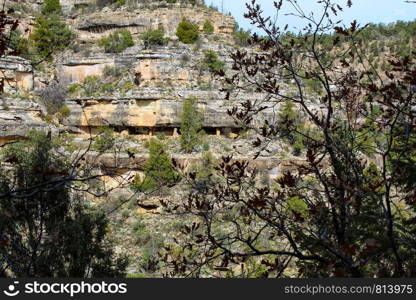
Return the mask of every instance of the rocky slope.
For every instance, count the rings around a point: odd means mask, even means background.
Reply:
[[[66,50],[58,54],[52,62],[33,68],[27,60],[19,57],[7,57],[0,59],[0,68],[6,78],[6,94],[2,96],[0,104],[0,145],[19,137],[23,138],[34,128],[50,132],[54,136],[60,133],[69,134],[76,147],[87,147],[90,136],[98,134],[103,127],[111,127],[119,137],[121,151],[134,149],[138,161],[143,162],[147,159],[146,141],[151,137],[160,135],[167,138],[169,154],[181,162],[197,162],[202,153],[184,154],[180,149],[179,140],[183,100],[196,97],[198,107],[202,114],[202,124],[207,136],[204,148],[210,150],[216,159],[231,154],[240,159],[250,159],[255,153],[250,136],[242,126],[229,117],[228,110],[245,102],[263,99],[264,95],[254,93],[250,89],[225,101],[225,94],[219,91],[223,85],[202,65],[206,50],[213,50],[223,62],[228,73],[233,72],[229,55],[238,47],[233,38],[234,19],[208,7],[197,1],[196,5],[179,3],[169,4],[163,1],[144,1],[119,7],[109,6],[99,10],[91,0],[75,1],[60,1],[65,13],[62,17],[76,34],[76,38]],[[293,159],[288,148],[279,144],[269,145],[269,152],[261,153],[260,160],[252,163],[268,177],[274,178],[287,169]],[[131,33],[135,45],[119,53],[105,53],[98,40],[119,29],[126,29]],[[190,45],[179,42],[174,32],[184,17],[200,27],[200,40]],[[164,46],[145,47],[140,34],[146,30],[162,28],[169,42]],[[48,88],[54,98],[62,97],[67,111],[65,116],[52,115],[41,98]],[[34,13],[22,14],[21,26],[27,26],[29,33],[32,29]],[[274,118],[279,108],[272,104],[264,102],[271,107],[263,113],[263,118]],[[203,24],[208,20],[213,26],[213,32],[208,34],[203,32]],[[36,12],[40,3],[29,1],[27,11]],[[104,159],[106,166],[112,166],[111,155]],[[128,168],[120,166],[121,172]]]
[[[190,97],[197,97],[198,106],[203,113],[203,127],[208,134],[222,135],[235,137],[241,129],[227,114],[227,110],[241,102],[260,99],[264,96],[247,91],[230,101],[224,101],[224,94],[217,91],[221,86],[201,64],[206,50],[214,50],[218,55],[219,59],[225,62],[227,69],[231,69],[229,54],[235,50],[232,34],[235,23],[234,18],[222,14],[199,3],[195,5],[178,3],[170,4],[163,1],[138,3],[117,8],[112,7],[96,8],[90,0],[81,2],[75,1],[67,1],[61,2],[65,12],[65,21],[76,34],[76,38],[68,49],[56,57],[53,64],[48,64],[41,72],[32,68],[28,61],[18,57],[7,57],[0,60],[0,67],[7,78],[7,90],[10,96],[24,98],[24,102],[14,101],[23,107],[38,107],[39,111],[32,119],[36,118],[36,126],[27,121],[21,126],[16,126],[16,131],[2,130],[0,138],[7,139],[17,136],[24,136],[26,132],[24,128],[37,127],[52,128],[45,121],[46,108],[41,114],[37,96],[46,86],[58,83],[63,90],[72,90],[66,93],[66,104],[70,112],[69,116],[60,122],[58,130],[81,134],[88,132],[90,127],[97,129],[102,126],[111,126],[118,132],[126,132],[131,135],[150,136],[163,133],[169,136],[177,135],[181,117],[182,101]],[[120,53],[105,53],[99,45],[98,40],[119,29],[126,29],[131,32],[135,45]],[[200,27],[200,41],[193,45],[187,45],[178,41],[175,32],[180,21],[185,18]],[[169,42],[167,46],[161,46],[146,48],[139,36],[144,30],[162,28]],[[89,93],[81,89],[86,80],[94,80],[94,91]],[[208,19],[213,26],[213,34],[204,34],[202,30],[203,25]],[[16,113],[13,106],[6,112],[8,122],[15,119],[16,124],[21,124],[12,115]],[[113,80],[108,82],[109,71],[118,73]],[[31,32],[31,22],[22,22],[28,28]],[[25,15],[23,20],[31,20],[30,16]],[[270,117],[275,112],[269,110]],[[5,98],[6,103],[13,100]],[[105,89],[102,82],[107,84]]]
[[[243,102],[263,99],[264,95],[257,94],[249,90],[229,100],[218,90],[222,85],[202,65],[205,51],[214,50],[225,64],[227,70],[231,71],[230,53],[236,49],[232,34],[235,23],[234,19],[204,6],[197,2],[197,6],[177,3],[168,5],[165,1],[140,3],[131,6],[96,8],[93,0],[62,0],[65,21],[77,35],[70,47],[55,57],[53,62],[34,69],[27,60],[17,57],[6,57],[0,60],[0,67],[6,79],[6,94],[0,98],[0,144],[26,136],[34,128],[69,137],[68,152],[88,146],[90,136],[99,133],[101,127],[112,127],[117,135],[117,142],[122,152],[117,154],[116,163],[113,152],[102,154],[95,164],[101,171],[115,168],[118,173],[127,176],[141,173],[145,162],[148,157],[146,146],[149,137],[162,135],[169,152],[179,163],[193,165],[200,161],[202,153],[186,154],[181,152],[179,138],[183,100],[196,96],[199,110],[203,113],[203,126],[206,133],[205,143],[217,161],[223,155],[233,154],[236,159],[250,159],[256,152],[251,145],[253,140],[241,126],[228,116],[227,110]],[[160,197],[166,196],[166,190],[160,196],[143,196],[132,201],[141,205],[135,213],[127,208],[113,220],[116,229],[114,236],[120,240],[120,250],[129,254],[133,260],[130,268],[132,273],[140,272],[146,251],[156,251],[159,240],[167,239],[180,220],[160,219]],[[289,168],[291,157],[287,155],[280,144],[269,145],[270,152],[264,153],[253,164],[268,181]],[[105,53],[98,41],[119,29],[127,29],[131,34],[136,45],[128,48],[121,53]],[[42,101],[40,96],[48,86],[59,95],[64,95],[64,103],[68,113],[65,117],[57,118],[50,113]],[[200,28],[200,41],[192,45],[187,45],[178,41],[175,34],[178,24],[185,17]],[[147,30],[162,28],[169,40],[168,45],[146,48],[139,35]],[[153,228],[145,233],[151,236],[152,245],[135,240],[138,221]],[[109,201],[98,204],[109,210],[125,198],[131,197],[131,191],[116,192]],[[210,21],[214,28],[212,34],[204,34],[202,28],[206,20]],[[31,31],[33,17],[25,14],[21,22]],[[169,198],[181,198],[186,190],[170,190]],[[272,118],[278,108],[271,106],[264,116]],[[39,3],[33,2],[29,11],[36,11]],[[134,151],[134,160],[127,154],[125,150]]]

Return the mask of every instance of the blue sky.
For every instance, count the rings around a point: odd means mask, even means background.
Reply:
[[[416,19],[416,4],[411,4],[407,3],[403,0],[352,0],[354,5],[350,8],[346,8],[342,14],[342,18],[346,24],[356,19],[362,25],[369,23],[388,23],[400,20],[410,21]],[[255,30],[243,16],[243,14],[246,10],[245,6],[246,0],[205,0],[207,5],[213,4],[220,9],[223,5],[224,12],[230,12],[235,17],[237,21],[243,28]],[[285,16],[280,16],[278,23],[282,27],[287,23],[292,27],[298,28],[303,26],[297,19]],[[298,2],[306,11],[317,10],[320,6],[316,5],[317,0],[298,0]],[[273,0],[258,0],[258,2],[268,14],[274,16],[275,9],[273,5]],[[348,0],[335,0],[344,7]]]

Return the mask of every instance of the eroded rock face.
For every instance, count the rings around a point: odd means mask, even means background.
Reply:
[[[176,28],[183,18],[199,26],[202,31],[204,21],[208,20],[213,24],[215,34],[223,35],[223,38],[228,38],[233,31],[235,25],[235,21],[233,17],[224,15],[218,12],[210,10],[204,7],[193,6],[185,7],[179,7],[176,5],[170,5],[167,7],[160,7],[156,9],[141,8],[131,11],[131,9],[113,11],[109,12],[106,10],[86,15],[81,16],[72,21],[72,26],[77,32],[79,39],[83,40],[96,39],[106,35],[117,29],[127,29],[136,37],[145,30],[162,28],[165,32],[166,36],[170,38],[175,38]]]
[[[114,10],[108,7],[96,12],[87,14],[79,13],[73,18],[65,20],[78,33],[74,44],[93,45],[87,54],[69,49],[56,58],[56,63],[50,73],[66,88],[76,83],[82,86],[87,76],[95,76],[98,84],[105,80],[104,72],[106,68],[122,68],[121,81],[130,87],[121,91],[118,85],[113,93],[99,91],[92,96],[79,95],[75,97],[69,95],[66,102],[71,114],[62,122],[74,132],[84,133],[89,127],[111,126],[130,134],[153,134],[155,130],[166,130],[169,134],[177,135],[180,127],[183,101],[191,97],[197,98],[199,110],[203,113],[203,126],[209,133],[218,134],[225,128],[229,131],[228,135],[240,127],[228,114],[228,110],[248,100],[253,101],[264,97],[253,93],[242,93],[232,101],[224,100],[224,93],[218,92],[221,85],[202,64],[206,50],[214,50],[218,55],[219,59],[225,62],[228,70],[232,69],[229,54],[235,49],[231,42],[235,21],[230,17],[204,7],[198,2],[196,6],[176,4],[169,5],[160,1],[155,3],[139,4],[143,6],[128,12],[126,8]],[[15,87],[20,90],[32,90],[36,81],[36,93],[47,84],[37,76],[34,81],[32,68],[28,62],[18,57],[0,59],[0,68],[5,69]],[[97,39],[105,36],[112,31],[123,27],[131,31],[136,40],[136,46],[127,49],[121,53],[105,53],[97,44]],[[201,42],[197,45],[186,45],[179,42],[174,42],[177,25],[184,18],[200,26],[201,31]],[[167,46],[144,49],[139,40],[138,33],[148,29],[163,28],[166,36],[172,41]],[[21,134],[30,126],[41,127],[40,110],[36,111],[34,119],[34,102],[28,101],[26,108],[22,107],[17,109],[20,113],[27,109],[26,115],[17,117],[25,120]],[[74,8],[78,5],[90,5],[94,0],[61,0],[61,5],[67,8]],[[214,32],[211,36],[202,34],[202,28],[205,20],[210,20],[214,28]],[[12,135],[10,124],[8,129],[3,129],[5,136]],[[18,120],[7,116],[8,123]],[[158,9],[149,9],[150,5],[158,5]]]
[[[115,60],[114,56],[102,54],[98,56],[88,57],[70,57],[65,62],[64,60],[59,68],[60,70],[59,75],[60,81],[70,83],[76,83],[83,82],[87,76],[98,76],[102,74],[105,67],[110,66],[108,67],[114,66],[114,62]]]
[[[228,101],[224,100],[224,94],[220,92],[208,91],[204,91],[186,90],[171,94],[162,91],[148,88],[143,90],[141,94],[132,95],[127,97],[109,97],[68,99],[66,102],[71,111],[70,117],[65,122],[66,126],[84,128],[91,126],[93,127],[108,126],[118,127],[122,129],[128,129],[133,134],[135,131],[142,134],[147,132],[148,129],[153,127],[157,129],[166,128],[174,135],[174,128],[180,127],[181,123],[182,108],[184,99],[195,97],[198,99],[197,105],[198,109],[203,114],[202,124],[204,128],[208,130],[212,129],[211,133],[215,133],[215,129],[227,128],[231,130],[241,128],[241,124],[236,123],[228,114],[228,110],[239,105],[240,101],[259,99],[264,95],[258,94],[245,94],[236,101]],[[273,110],[264,111],[264,116],[273,116]]]
[[[157,84],[161,81],[169,81],[169,83],[187,84],[193,79],[195,82],[201,72],[199,64],[203,57],[203,52],[208,49],[214,49],[223,60],[228,60],[227,55],[231,51],[231,47],[221,46],[217,45],[208,47],[204,44],[199,51],[193,51],[193,46],[183,45],[160,47],[146,50],[141,46],[137,46],[129,48],[122,53],[116,54],[112,54],[99,52],[89,56],[85,56],[81,53],[69,53],[62,58],[58,65],[59,71],[59,75],[62,80],[69,80],[69,82],[81,82],[89,75],[101,75],[104,67],[109,66],[126,67],[135,72],[140,72],[142,83],[153,85]]]
[[[69,126],[84,129],[88,126],[98,127],[107,125],[118,127],[131,133],[149,134],[149,128],[153,127],[158,130],[165,128],[168,134],[174,135],[173,129],[180,126],[183,101],[194,96],[198,101],[198,108],[203,114],[203,127],[215,135],[215,130],[223,128],[236,129],[240,127],[228,114],[228,110],[240,105],[242,102],[263,99],[264,95],[248,92],[240,94],[231,101],[225,99],[225,93],[219,92],[221,85],[210,73],[201,69],[201,63],[206,47],[198,51],[192,51],[189,46],[180,46],[159,47],[153,50],[129,49],[134,53],[110,54],[98,53],[88,58],[77,55],[67,57],[60,65],[58,74],[61,82],[76,83],[82,84],[87,76],[100,76],[96,83],[106,79],[103,74],[104,69],[108,67],[122,68],[123,72],[136,76],[135,80],[129,77],[129,81],[134,87],[127,91],[103,94],[88,97],[68,98],[67,103],[71,113],[65,124]],[[221,60],[227,61],[227,55],[232,49],[217,46],[211,47],[216,50]],[[265,111],[265,115],[274,115],[272,108],[269,112]],[[231,69],[230,62],[226,68]],[[184,62],[184,55],[188,60]]]
[[[29,91],[33,89],[33,85],[34,81],[33,76],[33,70],[30,62],[20,57],[14,56],[8,56],[0,59],[0,65],[1,77],[5,78],[5,92],[17,90],[24,91]]]
[[[40,106],[34,101],[27,99],[18,99],[6,98],[0,97],[0,145],[11,140],[22,138],[27,136],[30,130],[35,129],[45,131],[50,131],[50,126],[41,119],[41,115],[42,115]]]
[[[160,86],[162,85],[168,89],[171,86],[188,86],[192,85],[194,89],[200,89],[198,83],[212,81],[211,75],[207,72],[201,69],[201,64],[206,50],[214,50],[222,61],[229,61],[229,53],[234,49],[230,46],[217,44],[211,45],[205,40],[205,44],[201,45],[200,49],[195,50],[193,45],[184,45],[157,47],[147,50],[141,46],[137,46],[126,49],[123,53],[115,54],[103,53],[99,52],[87,57],[80,53],[69,53],[62,58],[58,65],[58,74],[61,81],[71,83],[82,83],[87,76],[95,75],[96,76],[102,75],[105,67],[122,67],[127,68],[130,72],[135,73],[139,76],[140,86]]]

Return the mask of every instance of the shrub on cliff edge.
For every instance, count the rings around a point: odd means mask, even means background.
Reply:
[[[135,45],[134,44],[130,31],[123,29],[125,30],[119,30],[110,34],[108,37],[105,37],[100,40],[99,43],[104,49],[105,53],[119,53],[123,51],[127,48]]]
[[[148,30],[141,34],[141,39],[142,39],[145,46],[147,48],[151,46],[161,46],[166,44],[168,39],[164,38],[164,31],[161,29],[156,29],[154,30]]]
[[[196,42],[198,40],[199,36],[199,30],[197,25],[191,23],[185,19],[183,19],[179,24],[176,32],[176,36],[178,37],[180,41],[186,44],[192,44]]]

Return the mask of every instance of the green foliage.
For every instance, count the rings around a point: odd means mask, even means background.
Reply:
[[[203,155],[199,164],[191,168],[191,172],[195,174],[194,186],[197,190],[202,192],[210,187],[215,182],[214,178],[215,170],[215,166],[212,154],[211,152],[205,152]]]
[[[191,58],[190,57],[187,53],[183,53],[180,58],[181,64],[182,67],[186,66],[186,64],[190,62]]]
[[[167,44],[168,39],[164,38],[164,31],[161,29],[158,29],[154,30],[148,30],[141,34],[141,38],[146,48],[150,46],[162,46],[166,44]]]
[[[303,218],[307,218],[308,214],[308,207],[304,200],[296,196],[294,197],[292,197],[287,200],[287,207],[292,213],[297,214]]]
[[[45,0],[41,8],[41,14],[46,16],[49,15],[55,14],[59,15],[61,12],[61,8],[60,1],[58,0]]]
[[[117,0],[114,4],[115,7],[121,7],[125,5],[126,5],[126,0]]]
[[[213,33],[214,31],[214,27],[209,19],[208,19],[204,22],[203,29],[204,33],[209,34]]]
[[[195,97],[191,97],[183,102],[183,109],[181,121],[181,147],[184,151],[189,153],[194,151],[198,149],[202,144],[202,136],[203,132],[202,129],[202,115],[198,110],[196,106],[197,100]]]
[[[374,105],[374,106],[370,114],[366,118],[362,128],[356,132],[357,137],[356,138],[356,148],[363,153],[369,157],[373,158],[375,153],[375,148],[376,144],[383,141],[383,136],[379,134],[379,132],[377,129],[377,120],[381,114],[381,110],[378,105]]]
[[[162,235],[157,233],[151,232],[144,222],[142,218],[138,216],[133,226],[133,231],[136,245],[140,246],[141,250],[141,255],[139,259],[139,267],[144,274],[153,274],[159,268],[158,261],[156,257],[159,250],[163,245],[164,241]]]
[[[407,119],[405,115],[411,115],[411,108],[407,108],[397,121],[401,126],[397,127],[392,134],[396,137],[394,140],[392,147],[392,158],[391,169],[396,174],[394,181],[398,184],[404,185],[406,191],[412,191],[416,190],[416,131],[411,119]],[[412,203],[411,199],[407,200]],[[380,143],[380,139],[376,141]]]
[[[70,43],[74,39],[75,35],[61,20],[60,16],[61,8],[58,0],[49,0],[44,2],[41,10],[42,14],[36,17],[33,33],[31,34],[30,38],[33,43],[35,53],[31,55],[35,55],[38,56],[40,60],[51,59],[51,55],[55,52],[64,50]]]
[[[102,38],[99,42],[99,43],[104,49],[106,53],[119,53],[123,51],[129,47],[134,46],[134,43],[131,34],[128,30],[122,29],[124,30],[119,30],[112,33],[107,37]]]
[[[234,28],[233,33],[232,35],[235,43],[240,46],[248,46],[248,42],[250,38],[251,34],[250,30],[246,31],[242,28],[241,29],[237,23]]]
[[[85,77],[84,82],[81,84],[76,83],[70,86],[67,90],[72,96],[85,96],[89,97],[97,95],[108,94],[112,94],[116,91],[123,92],[127,90],[135,89],[135,85],[130,80],[125,80],[126,76],[123,76],[129,71],[125,68],[118,67],[112,66],[106,66],[103,70],[102,76],[92,75]]]
[[[30,43],[28,39],[22,37],[22,33],[18,30],[17,30],[10,32],[10,39],[8,45],[9,48],[14,49],[19,56],[26,58],[28,58]]]
[[[177,28],[176,35],[179,39],[182,42],[186,44],[192,44],[196,42],[199,38],[199,31],[198,26],[189,22],[185,19],[183,19],[179,24]]]
[[[204,142],[202,146],[202,150],[206,152],[209,151],[210,147],[209,143],[208,142]]]
[[[76,83],[72,84],[67,88],[67,93],[72,94],[73,94],[79,90],[82,86],[80,84]]]
[[[99,76],[91,75],[90,76],[85,77],[83,86],[82,86],[86,96],[92,96],[98,94],[96,93],[101,93],[110,94],[115,91],[116,88],[113,83],[109,82],[102,82]]]
[[[322,93],[322,83],[318,80],[314,78],[310,78],[305,80],[305,84],[306,86],[310,91],[319,95]]]
[[[101,153],[103,153],[113,148],[115,144],[115,139],[114,131],[112,128],[108,127],[100,127],[100,131],[99,135],[95,138],[95,140],[93,144],[93,148]]]
[[[399,21],[388,24],[370,24],[364,28],[356,38],[357,40],[357,45],[360,51],[368,56],[367,58],[371,64],[379,64],[376,59],[380,57],[380,53],[393,52],[401,56],[410,55],[412,50],[412,45],[416,32],[416,21],[411,21],[407,22]],[[335,39],[340,39],[341,43],[347,42],[345,36],[338,34],[323,34],[318,38],[317,43],[324,49],[332,50]],[[301,36],[296,36],[291,32],[283,34],[282,39],[288,43],[291,39],[295,40],[304,38]],[[326,55],[330,60],[331,56],[331,51],[327,51]],[[383,70],[385,70],[387,65],[383,65]]]
[[[112,243],[106,238],[108,221],[103,213],[87,207],[85,203],[79,195],[72,193],[69,186],[70,182],[65,183],[61,178],[68,177],[71,167],[65,159],[56,152],[49,138],[43,133],[32,131],[27,141],[22,141],[6,147],[3,153],[5,159],[11,162],[10,168],[2,168],[0,174],[0,275],[8,277],[109,277],[122,277],[127,263],[126,258],[117,258],[112,249]],[[48,182],[54,182],[62,180],[60,184],[54,184],[44,185]]]
[[[208,70],[213,73],[223,71],[225,70],[225,62],[221,61],[218,57],[218,55],[215,51],[211,50],[208,50],[204,52],[204,57],[202,61],[202,67],[204,70]]]
[[[84,82],[83,88],[84,88],[86,96],[91,96],[98,90],[99,80],[98,76],[92,75],[88,75],[90,76],[85,77]],[[72,87],[71,88],[72,90]]]
[[[144,166],[145,176],[143,180],[137,175],[131,188],[144,192],[147,191],[154,191],[158,188],[163,186],[170,185],[176,183],[179,179],[179,175],[175,170],[170,157],[161,141],[155,139],[149,140],[149,154],[150,156]]]
[[[135,241],[138,246],[143,246],[147,244],[151,238],[151,234],[150,233],[147,229],[145,224],[141,218],[137,217],[132,227],[132,230],[135,236]]]
[[[158,133],[157,135],[157,139],[161,140],[165,140],[166,138],[166,134],[162,132],[163,133]]]
[[[122,77],[122,76],[126,69],[114,66],[105,66],[103,70],[103,77],[109,77],[118,78]]]
[[[64,105],[59,109],[58,114],[58,119],[61,120],[68,118],[70,115],[71,111],[67,105]]]

